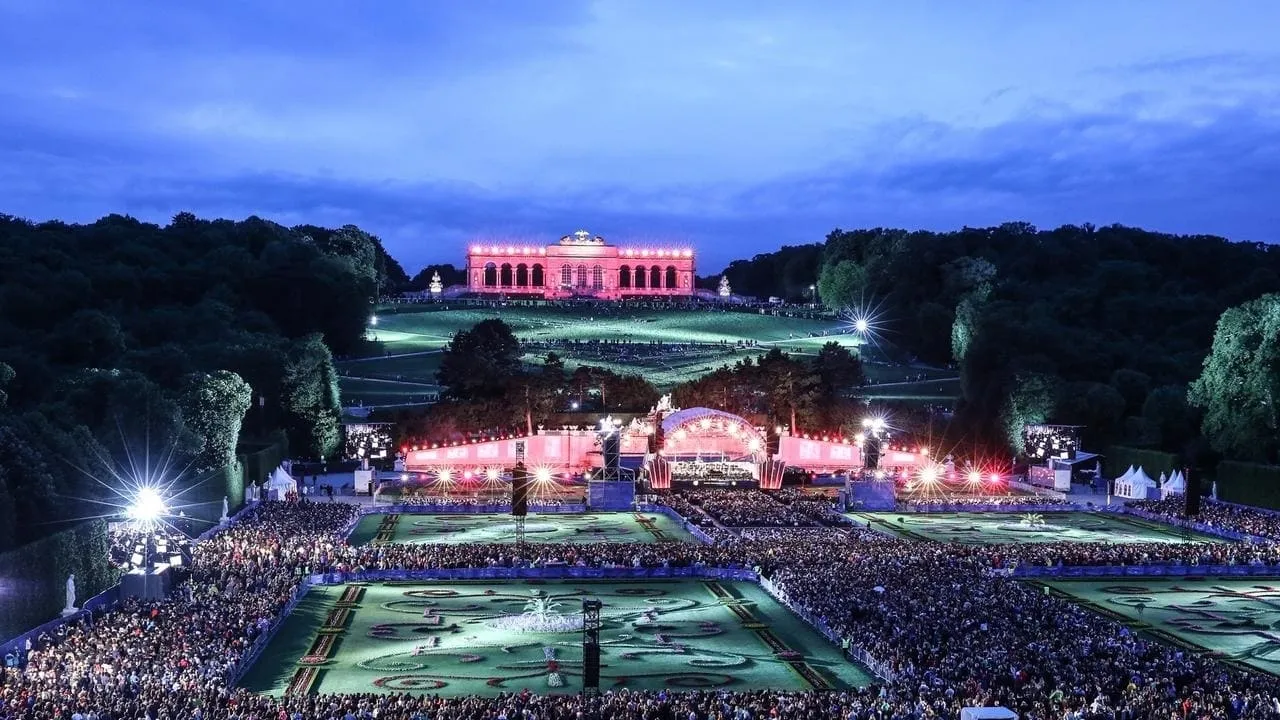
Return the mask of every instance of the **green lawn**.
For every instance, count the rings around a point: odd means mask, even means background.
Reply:
[[[526,542],[591,544],[605,542],[694,542],[694,538],[670,518],[662,514],[623,512],[619,513],[563,514],[529,514],[526,523]],[[382,535],[384,540],[400,543],[435,543],[454,544],[515,542],[513,518],[505,515],[403,514],[397,516],[394,525],[387,525],[389,515],[368,515],[362,518],[350,539],[353,544],[365,544]]]
[[[838,320],[805,320],[767,315],[709,310],[647,310],[622,308],[594,315],[582,310],[519,307],[498,309],[414,310],[379,315],[370,358],[338,362],[344,404],[382,405],[412,402],[424,392],[410,386],[397,387],[368,383],[367,379],[393,380],[434,385],[442,348],[456,332],[489,318],[502,318],[521,339],[533,341],[629,341],[635,343],[698,343],[715,345],[659,357],[644,357],[642,352],[624,356],[611,352],[601,353],[589,347],[555,349],[570,371],[585,364],[624,374],[641,374],[663,391],[748,357],[757,357],[775,346],[798,355],[814,355],[826,341],[858,348],[855,336],[841,333],[848,328]],[[864,395],[876,400],[950,401],[959,395],[959,383],[953,371],[868,363],[865,369],[872,380],[893,385],[867,387]],[[540,363],[547,351],[541,349],[524,355],[525,363]],[[923,373],[930,382],[897,384]],[[761,344],[750,348],[736,348],[739,341],[754,341]]]
[[[578,693],[582,686],[582,632],[578,623],[553,631],[510,627],[530,618],[524,613],[536,605],[544,618],[579,623],[583,598],[602,600],[601,689],[807,689],[816,686],[843,689],[872,682],[864,670],[844,660],[833,646],[753,584],[692,580],[682,581],[594,582],[590,581],[522,582],[392,583],[341,587],[306,598],[241,683],[252,690],[280,695],[294,678],[312,692],[383,693],[410,691],[458,695],[495,695],[503,692]]]
[[[1045,531],[1031,532],[1021,524],[1022,515],[1013,513],[922,513],[872,512],[868,513],[851,513],[847,516],[864,525],[869,521],[876,527],[899,535],[943,542],[967,544],[1073,542],[1149,543],[1156,542],[1228,542],[1221,538],[1194,532],[1186,534],[1179,528],[1118,514],[1071,512],[1040,514],[1046,524]]]
[[[835,335],[846,328],[837,320],[808,320],[747,313],[706,310],[662,310],[620,309],[612,312],[596,314],[558,308],[519,308],[467,309],[395,313],[379,316],[376,332],[382,349],[393,354],[441,348],[459,329],[466,329],[485,319],[500,318],[510,325],[518,338],[533,340],[614,340],[715,343],[748,340],[815,350],[828,340],[854,346],[855,338],[851,335]],[[833,333],[826,337],[808,338],[809,333]]]
[[[1280,674],[1280,638],[1274,631],[1280,623],[1280,583],[1273,579],[1212,578],[1150,579],[1139,577],[1107,580],[1054,580],[1046,584],[1089,605],[1117,614],[1137,629],[1165,633],[1180,641],[1246,664],[1273,675]]]

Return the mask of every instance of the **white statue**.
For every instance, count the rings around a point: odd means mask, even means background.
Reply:
[[[718,289],[719,297],[726,298],[730,297],[732,293],[730,284],[726,276],[722,275]]]
[[[442,280],[438,272],[439,271],[434,272],[429,285],[429,292],[433,295],[440,295],[443,289]]]
[[[224,495],[222,502],[222,513],[220,518],[221,522],[226,522],[228,519],[228,514],[229,508],[228,497]]]
[[[63,611],[64,615],[74,614],[78,611],[75,605],[76,599],[76,595],[75,574],[70,574],[66,582],[66,606]]]
[[[673,408],[671,394],[666,394],[661,396],[657,404],[654,409],[654,412],[661,413],[667,413],[672,412]]]

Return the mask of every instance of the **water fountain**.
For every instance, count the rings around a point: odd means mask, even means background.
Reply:
[[[1021,516],[1017,523],[1007,523],[996,526],[1001,530],[1022,533],[1056,533],[1066,529],[1061,527],[1047,523],[1042,515],[1038,513],[1028,513]]]
[[[546,595],[541,590],[533,590],[531,598],[527,601],[521,614],[509,614],[494,618],[486,622],[487,626],[497,629],[519,632],[563,633],[582,631],[583,619],[579,614],[566,615],[558,609],[564,604]]]

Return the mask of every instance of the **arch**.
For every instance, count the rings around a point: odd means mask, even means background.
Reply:
[[[619,268],[619,273],[618,288],[631,288],[631,271],[629,266],[624,265]]]
[[[767,442],[763,434],[742,417],[730,413],[703,407],[696,407],[677,411],[662,420],[663,451],[668,455],[704,455],[726,453],[739,458],[752,458],[757,461],[767,456]]]
[[[499,280],[501,287],[511,287],[513,278],[512,267],[509,263],[504,263],[500,269]]]
[[[677,272],[675,266],[667,266],[665,273],[665,287],[670,288],[676,288],[678,285]]]
[[[531,281],[531,285],[534,287],[545,287],[545,275],[543,267],[541,264],[535,264],[532,266]]]
[[[518,287],[529,287],[528,266],[522,263],[516,266],[515,279],[515,285]]]
[[[662,287],[662,275],[660,267],[654,264],[649,271],[649,284],[650,288],[657,289]]]
[[[642,266],[636,266],[634,270],[634,287],[638,289],[643,289],[647,287],[646,278],[647,280],[647,274],[645,268]]]
[[[576,285],[583,288],[587,287],[588,276],[585,264],[581,264],[577,266],[576,273]]]
[[[570,265],[566,264],[561,266],[561,272],[560,285],[563,287],[571,287],[573,282],[572,269]]]
[[[597,264],[592,268],[591,277],[591,286],[593,290],[602,290],[604,283],[604,274],[603,267]]]
[[[497,266],[494,262],[489,262],[484,265],[483,286],[488,287],[496,287],[498,283],[498,275]]]

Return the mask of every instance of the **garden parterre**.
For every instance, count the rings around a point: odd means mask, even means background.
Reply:
[[[340,503],[268,504],[196,548],[191,579],[164,602],[126,605],[70,627],[64,637],[43,637],[24,670],[7,670],[0,684],[0,718],[96,717],[101,718],[462,718],[575,718],[596,711],[604,718],[893,718],[954,717],[962,705],[1004,704],[1028,718],[1280,717],[1277,679],[1146,639],[1111,620],[988,570],[1019,562],[1086,564],[1153,562],[1251,562],[1276,564],[1280,557],[1274,545],[1153,543],[1137,548],[1089,543],[965,546],[894,539],[855,529],[810,528],[801,542],[786,542],[789,527],[762,527],[747,538],[722,533],[714,546],[684,544],[348,546],[340,536],[356,512]],[[646,567],[697,565],[756,567],[792,603],[889,668],[895,679],[882,687],[834,692],[731,692],[617,691],[594,701],[529,693],[447,699],[428,694],[374,696],[366,694],[267,697],[228,685],[246,647],[277,620],[305,573],[377,568],[529,566],[558,564]]]

